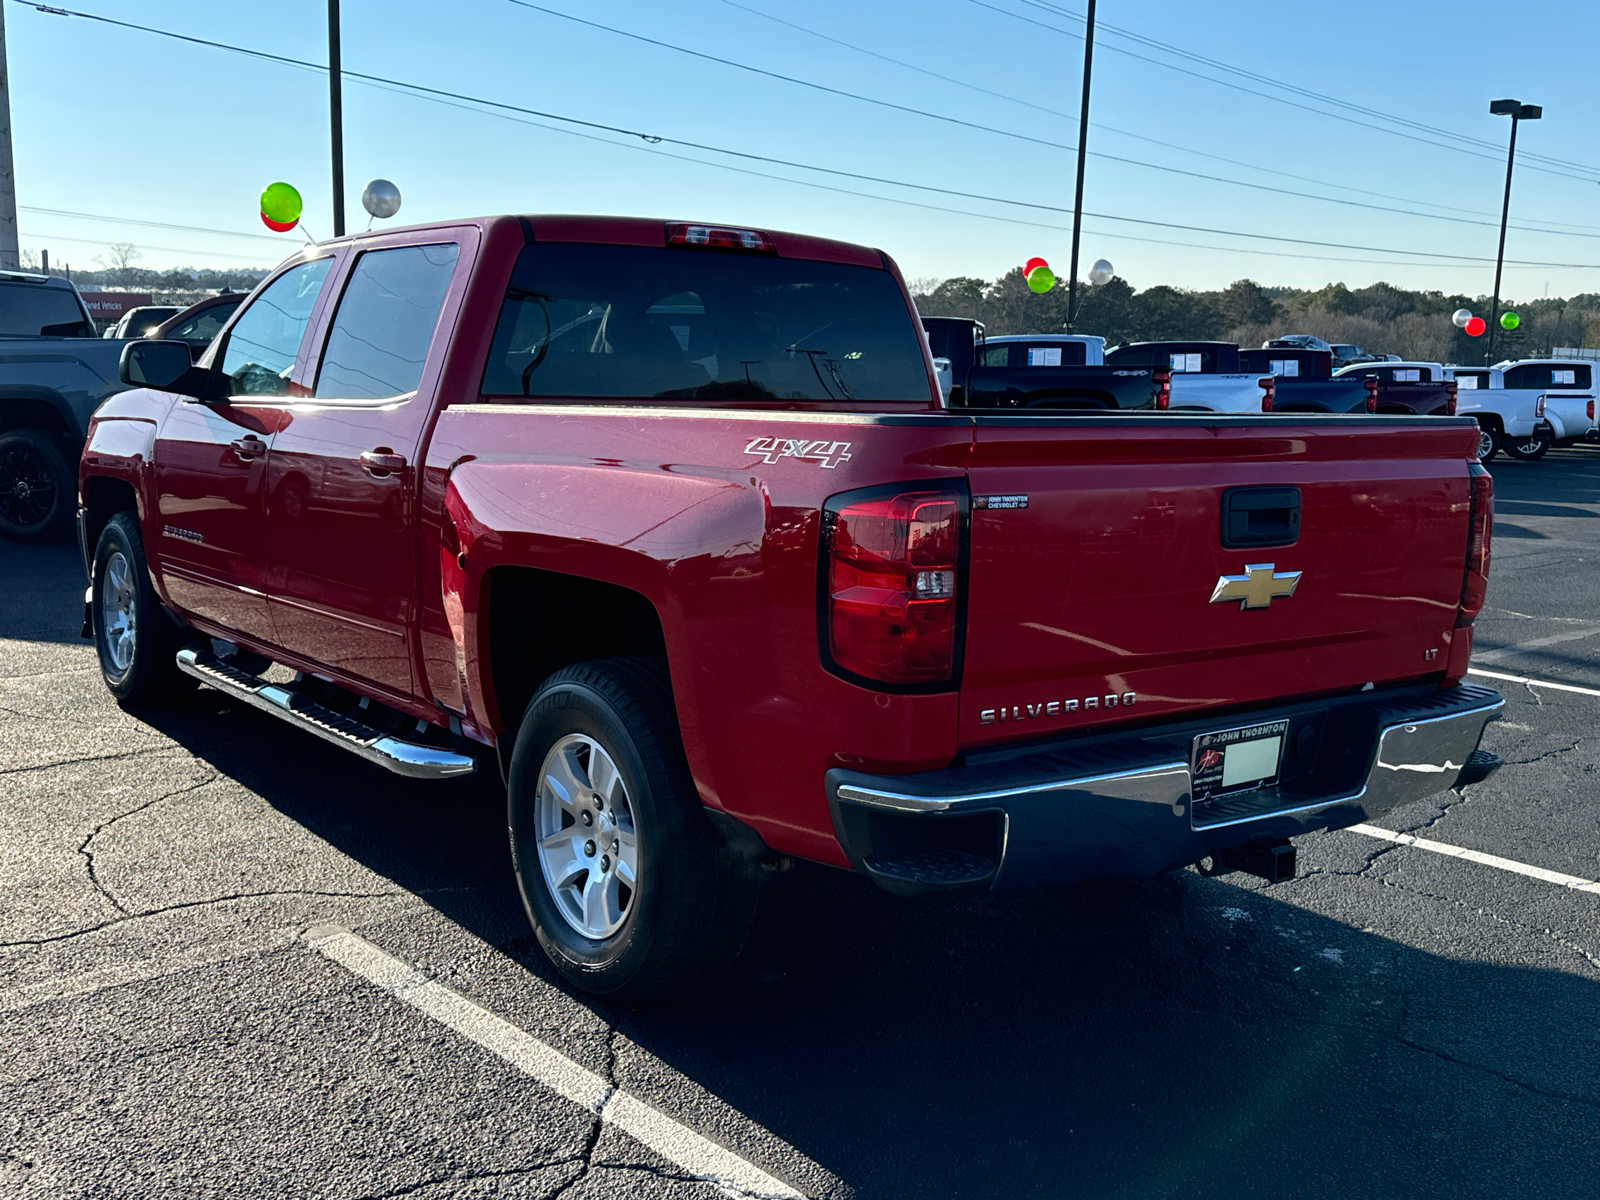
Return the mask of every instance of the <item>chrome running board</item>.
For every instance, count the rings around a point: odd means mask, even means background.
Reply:
[[[291,685],[276,684],[246,672],[216,658],[208,651],[187,647],[176,652],[177,668],[215,689],[280,718],[301,729],[401,775],[421,779],[449,779],[473,774],[477,765],[472,757],[445,749],[404,741],[297,693]]]

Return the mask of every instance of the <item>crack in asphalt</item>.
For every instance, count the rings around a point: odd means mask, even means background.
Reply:
[[[95,762],[110,762],[157,754],[187,754],[182,748],[170,745],[158,745],[148,748],[106,755],[94,755],[0,770],[0,776],[35,772],[64,766]]]
[[[0,942],[0,950],[54,944],[85,936],[130,921],[144,919],[168,913],[250,899],[284,896],[302,896],[362,899],[389,898],[411,894],[402,889],[374,892],[365,892],[307,889],[269,889],[261,891],[243,892],[174,904],[130,913],[66,933],[38,939],[22,939]]]
[[[1576,751],[1585,740],[1590,740],[1586,737],[1579,737],[1568,747],[1547,751],[1532,758],[1519,760],[1508,760],[1508,765],[1531,765],[1555,757]]]
[[[533,1174],[544,1170],[577,1162],[576,1158],[566,1157],[526,1166],[494,1170],[452,1172],[388,1191],[362,1193],[350,1200],[389,1200],[410,1195],[429,1187],[471,1182],[481,1180],[511,1178]]]
[[[213,770],[208,777],[200,781],[149,800],[108,819],[96,826],[77,847],[77,852],[85,858],[88,878],[93,885],[118,912],[128,916],[128,910],[101,880],[96,870],[94,852],[88,848],[96,837],[120,821],[144,811],[164,801],[198,790],[215,782],[221,777],[220,772]]]
[[[593,1114],[585,1136],[585,1143],[580,1156],[576,1160],[580,1166],[578,1172],[551,1195],[550,1200],[557,1200],[586,1179],[596,1167],[594,1159],[605,1124],[604,1115],[606,1107],[619,1091],[615,1078],[616,1058],[615,1040],[618,1034],[617,1026],[608,1023],[605,1044],[606,1056],[601,1075],[607,1086],[607,1091]]]

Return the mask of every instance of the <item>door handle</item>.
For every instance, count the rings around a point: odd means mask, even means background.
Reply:
[[[230,444],[232,449],[239,458],[246,459],[257,457],[266,452],[267,446],[265,442],[253,436],[248,436],[243,438],[234,440]]]
[[[404,470],[407,464],[406,456],[394,452],[385,447],[363,452],[359,455],[359,460],[363,467],[376,476],[382,477],[392,473]]]

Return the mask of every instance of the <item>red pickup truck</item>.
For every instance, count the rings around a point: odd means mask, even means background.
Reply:
[[[97,410],[81,462],[79,531],[90,579],[85,613],[107,685],[125,704],[155,703],[201,681],[406,776],[447,779],[499,760],[517,877],[538,940],[576,986],[632,1003],[700,983],[738,951],[763,875],[797,857],[856,870],[890,890],[1011,887],[1184,868],[1293,874],[1291,835],[1350,824],[1489,772],[1499,761],[1475,748],[1501,697],[1462,681],[1488,575],[1492,492],[1471,420],[948,408],[898,269],[881,251],[793,234],[616,218],[539,216],[484,219],[344,238],[304,248],[261,284],[194,366],[183,342],[134,342],[123,354],[124,391]]]

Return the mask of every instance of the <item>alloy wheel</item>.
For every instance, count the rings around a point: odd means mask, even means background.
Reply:
[[[55,507],[57,489],[48,464],[43,456],[25,445],[11,447],[0,456],[0,517],[17,529],[28,529],[42,525],[48,520]]]
[[[125,674],[133,665],[137,627],[137,589],[130,561],[121,550],[116,550],[106,560],[101,587],[101,604],[102,626],[105,650],[117,675]]]
[[[578,733],[557,740],[541,766],[535,808],[535,829],[540,866],[551,897],[565,922],[583,936],[599,942],[619,932],[638,898],[639,846],[632,806],[625,783],[611,755],[594,739]]]

